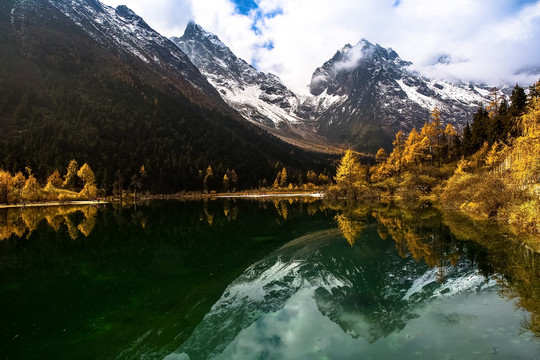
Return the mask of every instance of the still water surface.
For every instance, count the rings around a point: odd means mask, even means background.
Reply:
[[[318,201],[235,201],[231,199],[206,202],[155,202],[130,208],[100,207],[69,207],[0,211],[0,347],[3,359],[349,359],[353,358],[374,359],[540,359],[540,256],[509,240],[508,235],[490,224],[477,224],[453,214],[444,214],[432,209],[400,209],[388,207],[328,205]]]

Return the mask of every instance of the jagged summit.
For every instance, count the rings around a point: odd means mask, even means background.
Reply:
[[[346,93],[343,87],[343,80],[352,72],[361,66],[367,63],[376,64],[381,64],[385,62],[394,62],[396,66],[408,66],[412,64],[401,60],[396,52],[389,48],[384,48],[377,44],[375,45],[365,39],[363,39],[355,45],[346,44],[343,48],[336,52],[334,56],[320,67],[316,69],[312,76],[312,80],[310,84],[310,91],[312,95],[317,96],[326,90],[329,95],[337,94],[342,95]]]
[[[171,38],[188,56],[227,102],[249,120],[276,129],[306,128],[314,130],[332,143],[341,144],[351,144],[364,151],[374,152],[382,145],[389,146],[395,133],[400,130],[408,132],[414,127],[420,128],[429,118],[430,111],[437,106],[440,110],[444,121],[459,128],[465,124],[480,105],[486,102],[487,91],[466,82],[454,83],[430,80],[411,70],[411,62],[401,59],[395,50],[362,39],[354,45],[346,44],[313,73],[309,88],[311,96],[299,97],[283,85],[277,76],[260,72],[238,57],[215,35],[190,21],[182,38]]]
[[[190,59],[206,77],[211,84],[218,90],[227,103],[236,109],[247,119],[274,129],[288,127],[299,122],[301,120],[294,114],[299,101],[297,96],[283,84],[276,75],[260,72],[244,60],[238,57],[215,35],[203,29],[200,25],[190,22],[187,26],[182,37],[176,37],[170,38]]]
[[[438,107],[445,122],[454,124],[458,128],[464,125],[480,105],[487,101],[485,90],[464,82],[457,84],[441,81],[430,80],[411,70],[412,63],[401,59],[395,51],[363,39],[354,46],[346,45],[313,73],[309,91],[316,98],[311,102],[318,105],[318,132],[335,142],[349,142],[366,151],[373,152],[380,145],[390,146],[393,135],[399,130],[409,132],[413,127],[420,128],[429,118],[429,113],[433,108]],[[318,104],[330,104],[325,107]]]
[[[146,29],[151,30],[150,26],[139,16],[129,8],[127,6],[123,5],[119,5],[115,10],[116,15],[126,20],[126,21]]]

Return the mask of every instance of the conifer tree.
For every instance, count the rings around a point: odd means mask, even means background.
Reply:
[[[306,175],[306,179],[308,183],[313,183],[311,184],[317,185],[318,181],[318,178],[316,172],[312,170],[308,170]]]
[[[36,179],[32,173],[30,171],[30,174],[26,180],[22,191],[23,197],[25,200],[30,201],[34,201],[39,200],[40,196],[40,191],[39,186]]]
[[[469,123],[467,122],[463,132],[463,137],[461,145],[461,152],[463,156],[467,156],[471,155],[474,151],[474,147],[472,138],[472,134]]]
[[[287,171],[285,167],[283,167],[282,171],[281,171],[279,183],[280,187],[284,188],[287,187]]]
[[[527,97],[523,88],[516,84],[514,88],[510,97],[510,105],[508,108],[508,115],[506,124],[505,128],[506,132],[515,138],[521,135],[520,118],[525,112],[527,105]]]
[[[442,118],[441,120],[440,110],[436,106],[431,112],[430,116],[431,118],[431,122],[433,126],[435,134],[432,144],[434,148],[434,152],[437,160],[437,164],[440,168],[441,152],[441,146],[442,148],[441,139],[442,134],[443,136]]]
[[[378,164],[381,164],[385,162],[388,158],[388,153],[381,147],[377,152],[375,156],[375,159]]]
[[[402,165],[404,148],[404,135],[402,131],[398,131],[393,142],[393,150],[389,158],[390,164],[395,172],[400,173],[402,169]]]
[[[483,108],[479,108],[477,112],[473,117],[473,121],[471,131],[471,137],[472,153],[473,153],[479,150],[487,139],[487,135],[490,118],[490,114],[487,110]]]
[[[451,161],[458,160],[460,153],[460,147],[461,145],[459,136],[455,128],[452,124],[447,124],[446,128],[444,133],[446,138],[448,150],[447,151],[447,159]]]
[[[232,186],[232,191],[235,192],[238,185],[239,178],[235,170],[233,168],[227,175],[229,179],[230,185],[231,188]]]
[[[57,188],[61,188],[63,185],[63,181],[58,170],[55,170],[49,177],[48,176],[47,183],[52,185],[53,187]]]
[[[211,181],[214,175],[213,172],[211,165],[207,165],[209,166],[207,167],[203,181],[203,184],[204,192],[207,193],[209,192],[210,185],[210,181]]]
[[[76,179],[77,172],[79,168],[76,160],[72,159],[74,160],[71,160],[68,166],[66,174],[64,178],[63,186],[72,190],[74,190],[75,189]]]
[[[223,177],[222,184],[223,182],[223,191],[225,192],[229,192],[229,187],[230,183],[227,175],[226,173]]]
[[[17,198],[18,197],[20,201],[22,198],[22,193],[24,185],[25,185],[26,179],[24,175],[21,171],[20,171],[15,174],[15,175],[12,180],[13,180],[13,184],[12,182],[13,187],[17,194]]]
[[[91,199],[95,197],[97,193],[97,189],[95,177],[95,174],[86,162],[77,172],[77,176],[82,180],[84,184],[83,188],[80,193],[84,198]]]
[[[338,186],[345,191],[347,197],[355,197],[355,187],[358,187],[365,176],[365,170],[364,172],[361,165],[359,162],[357,154],[350,149],[348,149],[345,154],[342,158],[337,168],[335,179]]]
[[[2,170],[0,170],[0,203],[9,204],[9,192],[12,185],[12,177],[10,173],[6,171]]]

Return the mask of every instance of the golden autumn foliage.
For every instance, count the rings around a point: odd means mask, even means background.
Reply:
[[[72,239],[76,239],[81,234],[88,237],[94,227],[98,209],[92,206],[51,206],[49,207],[27,207],[23,209],[16,209],[12,208],[4,209],[0,209],[1,216],[0,217],[0,241],[8,239],[12,236],[20,237],[29,236],[35,231],[40,223],[45,220],[53,230],[59,231],[63,224],[67,227],[68,233]],[[74,218],[80,218],[77,216],[72,216],[77,213],[82,213],[83,219],[76,225]]]
[[[31,169],[27,168],[28,177],[25,177],[23,173],[19,172],[12,176],[8,171],[0,170],[0,204],[14,204],[31,202],[50,201],[60,201],[89,200],[95,197],[97,193],[97,188],[95,176],[89,165],[85,163],[79,170],[73,168],[77,165],[74,159],[68,167],[67,173],[62,181],[59,171],[55,170],[47,179],[45,186],[41,185],[32,173]],[[82,190],[78,192],[66,189],[76,182],[74,177],[80,178],[84,184]]]
[[[538,184],[540,180],[540,102],[538,97],[533,97],[520,121],[521,135],[514,139],[508,144],[498,141],[494,142],[491,146],[486,142],[479,151],[474,154],[468,159],[462,159],[458,164],[457,170],[447,183],[442,194],[443,205],[456,209],[478,218],[494,218],[528,232],[540,233],[540,195]]]
[[[361,164],[358,157],[358,154],[348,148],[338,165],[334,179],[336,182],[336,186],[332,191],[343,194],[347,198],[356,199],[362,196],[362,193],[368,192],[367,182],[368,172],[367,167]]]
[[[361,224],[357,221],[353,220],[342,214],[335,215],[335,219],[338,225],[338,229],[350,245],[351,247],[354,245],[355,241],[359,236],[361,234],[362,228]]]

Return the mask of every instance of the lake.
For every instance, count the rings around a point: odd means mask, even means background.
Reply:
[[[329,204],[317,199],[240,200],[226,199],[211,201],[155,201],[131,207],[103,206],[73,206],[0,210],[0,306],[1,326],[0,349],[2,359],[335,359],[540,359],[540,256],[512,239],[512,235],[490,223],[475,222],[452,213],[444,213],[432,208]]]

